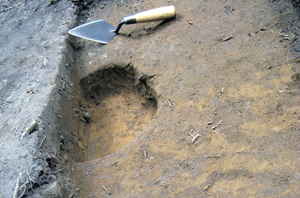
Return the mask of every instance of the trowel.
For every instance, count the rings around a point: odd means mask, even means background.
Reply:
[[[108,44],[119,32],[123,24],[130,24],[150,22],[171,19],[175,18],[176,14],[175,8],[172,4],[171,6],[167,6],[149,10],[135,14],[124,17],[120,22],[116,29],[104,20],[98,20],[87,23],[70,30],[69,34],[79,37],[94,41],[99,42],[103,44]]]

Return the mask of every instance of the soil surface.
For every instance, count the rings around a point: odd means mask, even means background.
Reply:
[[[283,0],[269,1],[220,0],[216,1],[198,0],[178,1],[174,0],[158,1],[129,0],[111,1],[0,1],[1,32],[0,77],[0,197],[191,197],[300,197],[300,105],[300,42],[299,1]],[[177,14],[175,20],[129,25],[124,25],[108,46],[67,35],[69,29],[86,22],[103,19],[115,27],[124,16],[165,5],[175,5]],[[35,119],[38,125],[22,136]]]
[[[51,197],[50,194],[58,195],[56,188],[59,188],[53,173],[51,173],[46,159],[48,155],[51,155],[51,149],[39,150],[44,147],[44,143],[55,145],[49,138],[44,138],[47,133],[51,138],[51,132],[57,127],[55,123],[55,116],[53,111],[58,105],[58,100],[57,85],[62,78],[61,67],[70,60],[71,53],[66,54],[67,48],[65,42],[68,30],[75,25],[76,18],[75,9],[71,1],[28,0],[0,0],[0,119],[0,197],[24,197],[35,190],[36,196],[43,197]],[[38,125],[26,133],[26,129],[31,127],[34,120]],[[45,117],[45,112],[50,113]],[[42,185],[43,189],[39,190]]]
[[[138,71],[140,76],[153,76],[148,82],[157,95],[157,112],[155,116],[135,139],[120,150],[108,155],[104,148],[102,156],[96,159],[75,164],[73,175],[78,189],[78,197],[294,197],[300,196],[299,131],[299,42],[299,17],[290,1],[174,1],[125,1],[117,3],[101,2],[91,9],[87,21],[102,19],[116,27],[122,17],[145,10],[171,4],[176,6],[177,18],[171,21],[122,26],[120,33],[106,47],[89,41],[78,39],[77,45],[82,49],[78,61],[80,69],[79,75],[84,77],[111,65],[131,65]],[[129,129],[116,118],[114,123],[124,130]],[[109,106],[116,112],[118,107]],[[92,136],[92,142],[98,140]],[[113,134],[114,139],[120,134]]]

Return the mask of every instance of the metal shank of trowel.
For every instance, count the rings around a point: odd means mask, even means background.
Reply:
[[[175,8],[172,4],[171,6],[167,6],[154,9],[131,15],[124,17],[120,22],[114,32],[115,32],[117,35],[123,24],[131,24],[147,22],[159,21],[161,20],[172,19],[176,17],[176,13]]]

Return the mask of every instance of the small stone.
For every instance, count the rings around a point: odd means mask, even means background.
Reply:
[[[81,141],[78,141],[78,147],[82,150],[84,150],[83,143],[82,145]]]
[[[86,123],[89,123],[90,121],[90,116],[88,112],[83,112],[83,117],[86,121]]]

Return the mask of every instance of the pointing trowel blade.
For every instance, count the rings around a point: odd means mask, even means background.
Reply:
[[[105,44],[107,44],[115,37],[116,33],[114,32],[115,30],[115,28],[111,25],[105,21],[101,19],[102,20],[93,21],[79,26],[69,31],[69,34],[79,37],[98,42]]]

